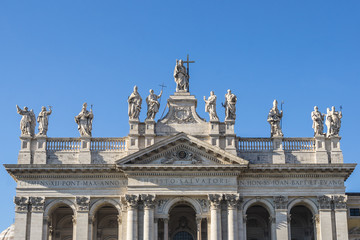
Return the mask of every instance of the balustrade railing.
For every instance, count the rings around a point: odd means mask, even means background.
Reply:
[[[126,139],[124,138],[92,138],[91,141],[91,150],[94,151],[125,151],[126,149]]]
[[[80,150],[81,144],[81,140],[78,138],[47,138],[46,143],[46,150],[51,151],[76,151]]]
[[[269,138],[238,138],[238,143],[239,151],[268,151],[273,149],[273,144],[271,139]]]
[[[315,143],[314,138],[284,138],[283,141],[283,149],[286,151],[311,151],[315,150]]]

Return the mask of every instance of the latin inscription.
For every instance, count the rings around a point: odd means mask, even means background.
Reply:
[[[344,186],[344,182],[341,180],[335,180],[313,179],[278,179],[280,180],[274,179],[249,179],[245,180],[239,180],[238,183],[239,186],[248,187],[255,187],[259,186],[260,187],[269,186],[273,187],[274,186],[282,186],[280,187],[289,186],[300,186],[304,187],[309,186],[321,186],[325,187],[327,186],[332,187],[337,186],[335,187],[340,187]]]
[[[196,178],[140,178],[135,180],[134,185],[140,184],[141,185],[165,185],[167,186],[172,185],[232,185],[236,184],[236,182],[235,178],[231,179],[232,178],[198,178],[194,177]]]
[[[19,181],[18,186],[19,187],[36,187],[57,188],[100,188],[104,187],[109,188],[115,187],[116,188],[124,186],[128,185],[127,184],[127,180],[25,180],[23,181]]]

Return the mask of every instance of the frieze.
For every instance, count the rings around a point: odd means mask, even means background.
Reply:
[[[189,177],[175,178],[170,177],[166,178],[145,178],[129,179],[129,185],[153,185],[174,186],[186,186],[207,185],[219,185],[221,186],[236,185],[236,179],[234,178],[210,177],[209,178],[203,177]]]
[[[18,187],[22,188],[70,188],[68,187],[75,188],[105,188],[103,187],[110,188],[116,188],[123,187],[127,186],[127,180],[116,180],[113,179],[109,180],[22,180],[18,182]]]
[[[238,180],[238,185],[241,187],[281,187],[292,186],[313,187],[343,187],[344,185],[344,181],[339,179],[246,179],[242,180]]]

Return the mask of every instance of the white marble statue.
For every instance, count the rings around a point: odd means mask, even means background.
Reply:
[[[233,94],[229,88],[227,91],[227,94],[225,94],[225,104],[222,104],[223,107],[225,107],[225,120],[235,120],[236,118],[236,105],[237,99],[236,95]]]
[[[33,110],[30,110],[30,112],[26,106],[25,106],[22,111],[18,105],[16,105],[17,110],[18,114],[22,115],[22,118],[20,122],[20,126],[21,132],[23,136],[34,136],[36,124],[36,118],[34,113]]]
[[[314,130],[314,135],[323,135],[324,123],[324,118],[325,114],[323,114],[319,111],[317,105],[316,107],[315,105],[314,110],[311,114],[311,119],[312,117],[313,123],[312,127]]]
[[[283,110],[279,111],[277,105],[278,104],[277,100],[274,100],[273,102],[273,106],[270,110],[267,120],[269,123],[271,127],[271,137],[278,136],[283,136],[283,135],[280,123],[283,115]]]
[[[216,112],[216,101],[217,97],[214,93],[214,91],[211,91],[209,96],[207,100],[205,96],[204,95],[205,107],[205,112],[207,112],[209,113],[210,121],[218,121],[219,119]]]
[[[159,110],[160,106],[160,104],[158,100],[161,97],[162,93],[162,89],[159,95],[154,94],[154,92],[151,88],[149,92],[150,93],[146,99],[147,107],[148,108],[147,113],[147,117],[146,119],[152,120],[154,119],[156,114]]]
[[[49,110],[48,112],[45,106],[43,106],[42,109],[37,118],[37,122],[39,123],[38,129],[39,131],[38,135],[42,136],[46,136],[48,128],[48,120],[49,116],[52,112],[51,106],[49,106]]]
[[[131,94],[128,98],[128,111],[129,119],[136,119],[138,120],[140,113],[141,109],[142,99],[139,93],[138,92],[138,88],[135,84],[133,92]]]
[[[182,91],[184,92],[188,92],[189,88],[189,76],[187,73],[187,71],[183,64],[183,60],[176,60],[176,65],[174,71],[174,75],[175,81],[177,85],[176,88],[176,92]]]
[[[326,122],[327,130],[327,136],[338,136],[339,134],[340,129],[341,125],[342,112],[335,111],[335,107],[333,105],[331,109],[327,108]]]
[[[91,137],[92,131],[92,129],[93,113],[91,108],[89,112],[87,109],[87,103],[84,103],[81,112],[75,117],[75,121],[78,125],[78,129],[81,136],[82,137]]]

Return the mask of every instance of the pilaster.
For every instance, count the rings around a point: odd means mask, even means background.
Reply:
[[[139,120],[135,119],[131,119],[130,121],[129,119],[129,125],[130,127],[128,143],[127,144],[129,153],[131,153],[135,152],[139,150],[139,136],[140,138],[139,129]]]
[[[30,227],[31,225],[30,232],[30,239],[33,240],[42,240],[43,229],[44,215],[44,208],[45,198],[43,197],[30,197],[29,201],[31,208],[31,222]]]
[[[216,194],[209,194],[208,196],[211,206],[210,204],[211,218],[211,240],[220,240],[222,239],[221,222],[221,214],[220,209],[221,211],[221,205],[222,195]]]
[[[76,221],[75,225],[76,225],[75,235],[75,239],[78,240],[88,240],[88,235],[89,231],[88,226],[89,228],[89,211],[90,197],[88,196],[82,196],[80,197],[76,197],[76,204],[77,208],[76,217]]]
[[[30,238],[27,234],[27,228],[28,224],[27,223],[29,215],[29,198],[27,197],[16,197],[14,198],[15,208],[15,223],[14,240],[24,240]]]
[[[283,142],[283,137],[281,136],[275,136],[273,137],[272,138],[273,146],[272,163],[275,164],[285,164],[285,154],[283,149],[283,145],[282,140]]]
[[[163,239],[165,240],[169,240],[169,228],[168,224],[169,220],[168,218],[164,218],[163,220],[164,224],[164,234]]]
[[[84,136],[80,138],[81,140],[81,146],[79,154],[79,163],[82,164],[90,164],[91,162],[91,137],[88,137]]]
[[[333,228],[332,224],[331,207],[331,198],[328,196],[324,195],[318,197],[319,206],[319,210],[320,230],[320,234],[321,238],[317,240],[332,240],[333,238]]]
[[[201,240],[202,238],[201,232],[202,226],[202,218],[200,217],[196,217],[197,233],[197,240]]]
[[[347,205],[346,203],[347,199],[345,195],[338,195],[333,197],[334,203],[335,216],[336,232],[337,240],[348,240],[348,234],[347,215]]]
[[[276,232],[276,239],[287,240],[288,240],[288,221],[287,206],[288,198],[284,196],[275,196],[274,198],[275,212],[275,220],[276,228],[275,226]]]
[[[46,141],[47,137],[44,135],[39,135],[35,137],[36,143],[36,149],[34,159],[34,164],[46,164]]]
[[[210,144],[212,144],[214,146],[220,147],[220,122],[217,120],[210,120],[209,124],[209,128]]]
[[[137,240],[138,238],[138,202],[139,198],[138,195],[125,195],[125,200],[127,204],[127,232],[126,230],[127,236],[126,240]]]
[[[238,194],[225,194],[225,199],[227,203],[228,211],[228,240],[237,240],[238,238],[237,213],[237,207],[239,203],[239,199],[240,199]]]

